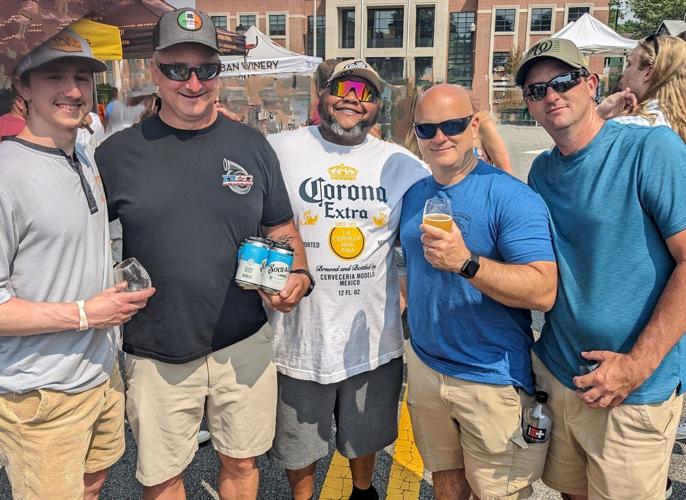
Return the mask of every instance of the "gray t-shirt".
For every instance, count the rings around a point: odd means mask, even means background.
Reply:
[[[103,187],[92,155],[77,144],[77,154],[85,180],[89,185],[97,208],[90,209],[80,178],[61,150],[40,146],[16,139],[9,139],[0,143],[0,307],[14,296],[34,302],[67,302],[89,298],[112,284],[107,211]],[[27,336],[0,336],[0,393],[15,392],[22,393],[37,389],[49,389],[71,393],[84,391],[105,381],[111,372],[117,353],[117,333],[111,328],[80,332],[73,330]]]

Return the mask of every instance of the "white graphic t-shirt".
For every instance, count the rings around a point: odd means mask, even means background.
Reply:
[[[273,327],[277,369],[290,377],[322,383],[333,383],[375,368],[402,355],[402,328],[400,318],[398,279],[392,251],[397,235],[403,194],[416,182],[430,174],[421,161],[402,147],[369,136],[358,146],[342,146],[326,142],[314,126],[267,137],[278,155],[297,225],[304,242],[309,269],[316,280],[316,289],[289,314],[270,312],[270,321]]]

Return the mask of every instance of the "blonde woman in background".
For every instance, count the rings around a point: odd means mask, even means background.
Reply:
[[[686,42],[679,37],[651,35],[638,43],[629,56],[626,68],[619,83],[623,90],[608,97],[596,108],[604,119],[612,119],[622,123],[652,126],[665,125],[673,129],[686,142]]]

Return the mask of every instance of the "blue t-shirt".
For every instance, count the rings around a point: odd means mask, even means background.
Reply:
[[[454,220],[460,229],[467,246],[473,253],[501,262],[523,264],[539,261],[554,261],[547,212],[540,197],[515,178],[479,160],[476,168],[457,184],[449,186],[440,185],[431,177],[419,181],[404,196],[400,227],[400,238],[407,262],[408,282],[408,310],[412,346],[422,361],[436,371],[455,378],[484,383],[521,387],[531,394],[534,390],[530,362],[530,349],[533,343],[530,311],[505,306],[490,298],[457,273],[441,271],[432,267],[424,257],[420,230],[425,200],[435,197],[450,198]]]
[[[556,304],[547,315],[541,338],[533,348],[543,362],[562,384],[575,390],[571,379],[578,374],[582,351],[603,350],[625,353],[631,349],[650,317],[676,264],[664,240],[686,228],[686,144],[667,127],[645,127],[607,122],[589,145],[574,154],[563,157],[557,148],[542,154],[534,161],[529,177],[529,185],[542,196],[548,207],[552,223],[552,234],[560,275]],[[660,402],[668,399],[684,378],[686,344],[683,338],[671,351],[650,378],[626,399],[625,403],[640,404]]]

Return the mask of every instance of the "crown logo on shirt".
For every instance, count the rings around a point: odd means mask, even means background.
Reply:
[[[372,219],[374,226],[378,227],[382,227],[386,225],[388,220],[388,218],[387,214],[383,212],[379,212],[376,216],[372,215]]]
[[[357,177],[358,170],[352,167],[344,165],[342,162],[341,164],[332,166],[327,169],[331,180],[355,181]]]

